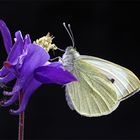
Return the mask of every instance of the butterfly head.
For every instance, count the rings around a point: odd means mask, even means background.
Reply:
[[[64,21],[63,25],[67,32],[72,42],[72,45],[67,47],[65,51],[64,56],[70,56],[72,58],[76,58],[74,57],[79,56],[79,53],[76,51],[74,38],[73,33],[71,29],[71,27],[69,23],[66,27],[66,25]]]
[[[68,56],[72,58],[73,59],[74,59],[80,55],[76,50],[74,47],[70,46],[68,46],[65,51],[64,55],[68,57]]]
[[[65,51],[67,53],[72,54],[76,52],[76,49],[72,46],[68,46]]]

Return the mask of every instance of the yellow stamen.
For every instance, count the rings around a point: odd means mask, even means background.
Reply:
[[[57,50],[57,46],[54,44],[52,44],[52,40],[55,38],[52,36],[51,37],[49,32],[47,35],[40,38],[35,41],[34,42],[34,43],[39,45],[43,47],[48,53],[50,49],[55,50]]]

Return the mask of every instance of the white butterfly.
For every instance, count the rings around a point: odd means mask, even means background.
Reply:
[[[116,109],[121,101],[131,96],[140,90],[140,82],[139,80],[134,73],[129,70],[128,69],[121,66],[100,58],[84,55],[80,55],[74,48],[74,40],[70,25],[68,25],[69,29],[69,31],[64,22],[64,26],[72,39],[73,47],[67,47],[63,56],[62,57],[62,62],[65,68],[75,75],[77,77],[78,81],[79,82],[73,82],[66,85],[66,99],[68,104],[71,109],[75,110],[80,114],[89,117],[95,117],[109,114],[110,113]]]

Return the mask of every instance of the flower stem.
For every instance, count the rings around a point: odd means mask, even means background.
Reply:
[[[24,112],[23,112],[19,114],[19,125],[18,136],[18,140],[24,140],[24,114],[25,116]],[[21,92],[19,96],[19,105],[20,105],[23,97],[23,93]]]

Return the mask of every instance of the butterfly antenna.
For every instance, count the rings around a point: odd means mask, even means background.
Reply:
[[[72,40],[73,44],[72,42],[74,48],[75,45],[75,42],[74,37],[71,27],[70,23],[69,25],[68,23],[69,30],[71,34]]]
[[[64,26],[71,39],[73,48],[75,45],[75,43],[73,33],[71,29],[70,23],[69,25],[68,23],[68,28],[65,23],[66,22],[63,22],[63,26]]]

